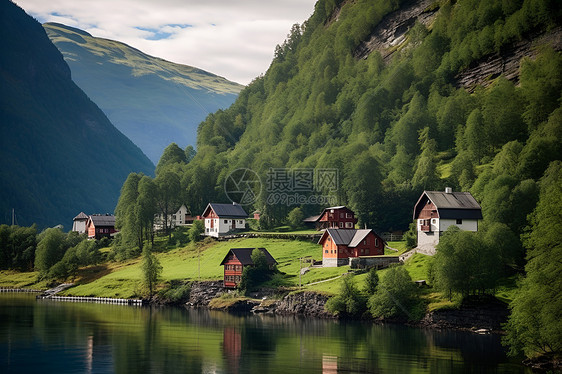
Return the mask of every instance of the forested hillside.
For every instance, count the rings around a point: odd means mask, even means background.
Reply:
[[[277,47],[274,60],[266,74],[255,79],[229,109],[209,115],[198,129],[198,155],[189,163],[169,163],[180,179],[183,199],[196,212],[201,212],[208,201],[225,201],[224,180],[233,169],[248,168],[258,173],[265,188],[269,168],[334,168],[339,171],[338,202],[349,206],[358,212],[360,222],[378,230],[407,229],[413,205],[423,189],[440,189],[450,186],[457,190],[470,190],[482,204],[486,219],[503,221],[518,234],[538,199],[537,181],[551,161],[560,158],[560,130],[562,113],[560,107],[562,59],[560,55],[560,8],[555,1],[539,0],[511,1],[379,1],[345,1],[321,0],[316,5],[314,15],[301,26],[295,24],[283,45]],[[495,57],[500,59],[524,40],[530,40],[517,67],[508,79],[498,73],[480,77],[487,85],[465,89],[460,82],[462,74]],[[270,224],[279,224],[295,205],[269,204],[267,191],[264,187],[258,199],[248,210],[260,209]],[[392,29],[380,31],[380,25],[393,25],[387,20],[416,5],[427,5],[407,14]],[[306,215],[318,212],[319,206],[302,205]],[[375,43],[378,34],[391,35],[386,43]]]
[[[71,70],[73,80],[104,112],[115,126],[137,145],[156,164],[165,147],[173,141],[184,147],[190,145],[195,146],[197,125],[210,113],[229,106],[233,103],[243,86],[197,68],[174,63],[150,56],[125,44],[116,41],[95,37],[82,30],[55,23],[47,23],[43,25],[50,39],[62,53]]]
[[[73,218],[82,210],[88,214],[111,212],[115,207],[121,186],[129,173],[134,172],[153,173],[154,167],[148,158],[128,139],[114,127],[103,113],[71,80],[70,71],[61,54],[50,41],[41,25],[9,0],[0,0],[0,33],[3,41],[0,63],[0,223],[11,223],[12,209],[15,209],[16,223],[23,226],[36,223],[41,227],[63,224],[67,229],[71,228]]]

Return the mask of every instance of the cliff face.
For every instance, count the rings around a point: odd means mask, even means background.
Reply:
[[[416,21],[427,27],[431,24],[437,15],[439,8],[432,6],[434,0],[411,0],[405,2],[400,9],[389,14],[377,25],[368,39],[360,44],[353,53],[356,58],[367,58],[369,54],[374,51],[378,51],[386,62],[389,62],[395,51],[407,41],[407,33],[414,25]]]
[[[543,34],[536,34],[530,35],[518,42],[513,44],[506,48],[502,49],[501,53],[495,53],[484,57],[472,64],[472,66],[459,73],[456,77],[457,87],[463,87],[472,93],[477,86],[487,86],[492,83],[493,79],[503,74],[504,77],[518,83],[520,64],[521,60],[526,57],[531,58],[535,58],[542,46],[549,46],[558,51],[562,51],[562,28],[558,27]]]
[[[562,28],[558,27],[545,33],[535,33],[528,35],[522,40],[502,49],[500,53],[495,53],[485,56],[474,63],[468,68],[456,75],[456,86],[465,88],[472,93],[477,86],[488,86],[496,78],[501,75],[514,82],[518,82],[520,62],[524,57],[534,58],[542,46],[548,45],[557,51],[562,51]],[[366,59],[373,51],[378,51],[386,63],[389,63],[394,54],[401,49],[408,46],[408,31],[418,22],[429,28],[439,13],[439,6],[432,0],[410,0],[402,4],[400,9],[389,14],[377,25],[367,40],[361,43],[354,52],[354,56],[359,59]]]

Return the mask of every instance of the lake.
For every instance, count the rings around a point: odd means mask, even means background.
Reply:
[[[466,332],[429,330],[393,325],[381,325],[365,322],[342,322],[310,318],[234,315],[221,312],[165,307],[159,308],[36,300],[33,294],[0,293],[0,365],[2,373],[280,373],[288,374],[305,373],[485,373],[531,373],[515,359],[507,359],[498,335],[478,335]]]

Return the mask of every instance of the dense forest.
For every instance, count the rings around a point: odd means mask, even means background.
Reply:
[[[472,93],[458,85],[458,75],[491,55],[500,55],[514,44],[530,36],[559,32],[561,11],[556,2],[543,0],[509,1],[468,1],[435,1],[421,12],[434,14],[429,22],[415,19],[402,42],[384,51],[374,50],[361,58],[354,57],[380,21],[401,7],[400,1],[319,1],[311,18],[302,25],[294,25],[286,41],[276,48],[274,60],[266,74],[255,79],[230,108],[210,115],[198,128],[197,155],[189,163],[172,144],[162,156],[158,170],[172,171],[179,178],[181,198],[195,214],[201,213],[208,201],[228,201],[224,191],[225,178],[234,170],[245,167],[256,172],[265,186],[271,168],[338,170],[337,203],[348,205],[358,213],[360,223],[381,231],[408,228],[414,203],[423,190],[442,189],[446,186],[471,191],[482,204],[486,219],[505,223],[516,233],[520,232],[537,201],[538,191],[536,183],[551,162],[559,158],[561,115],[560,103],[562,56],[549,45],[533,45],[520,63],[519,74],[510,80],[502,76],[488,78],[487,87],[476,87]],[[262,210],[263,225],[279,225],[296,205],[268,204],[268,190],[263,188],[257,200],[247,208]],[[304,214],[318,214],[319,205],[303,205]]]
[[[302,25],[294,24],[285,42],[277,47],[269,70],[244,89],[231,107],[212,114],[198,127],[197,153],[193,158],[173,143],[165,150],[157,167],[155,180],[165,194],[189,206],[194,214],[200,214],[208,202],[228,202],[224,184],[237,169],[250,169],[258,175],[263,188],[254,201],[246,206],[246,211],[261,210],[260,225],[265,228],[286,223],[289,212],[300,207],[305,216],[316,214],[326,205],[272,201],[271,174],[283,171],[283,183],[307,171],[336,170],[337,184],[327,186],[315,179],[313,188],[299,194],[333,194],[335,203],[350,206],[359,216],[359,224],[380,231],[409,229],[413,206],[423,190],[442,190],[447,186],[472,193],[481,204],[484,218],[477,233],[450,232],[444,237],[434,261],[436,286],[465,295],[494,289],[500,276],[526,273],[519,295],[513,303],[507,340],[514,352],[523,349],[529,355],[561,351],[560,260],[561,193],[562,115],[562,59],[559,42],[562,11],[559,2],[548,0],[369,1],[319,0],[311,17]],[[143,221],[141,213],[157,189],[149,177],[134,174],[125,182],[117,212],[120,227]],[[515,50],[524,50],[511,74],[500,71],[479,76],[476,84],[464,85],[461,78],[497,57],[500,61]],[[387,44],[375,40],[381,33],[392,36]],[[407,13],[407,17],[393,26],[392,21]],[[144,224],[148,238],[150,222]]]
[[[134,171],[152,174],[154,166],[141,150],[115,128],[103,113],[71,79],[70,71],[61,54],[48,38],[43,27],[10,0],[0,0],[0,31],[3,41],[0,66],[0,223],[12,223],[12,209],[15,209],[15,223],[22,225],[38,224],[40,228],[62,224],[67,228],[71,227],[73,219],[81,210],[89,214],[112,212],[118,199],[120,188],[129,173]]]

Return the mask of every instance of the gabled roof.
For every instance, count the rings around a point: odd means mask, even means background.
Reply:
[[[303,222],[315,222],[319,220],[317,219],[319,219],[321,215],[314,215],[316,216],[311,216],[304,219],[303,218]]]
[[[113,215],[92,215],[89,217],[95,227],[96,226],[115,226],[115,216]]]
[[[320,239],[318,243],[320,244],[328,234],[330,236],[336,245],[345,245],[351,248],[356,247],[369,233],[374,232],[372,229],[327,229],[324,233]]]
[[[334,210],[339,209],[346,209],[351,212],[353,213],[353,211],[345,206],[333,206],[335,207],[330,207],[324,208],[322,212],[318,215],[308,217],[303,220],[303,222],[317,222],[324,214],[327,211],[334,209]]]
[[[202,216],[206,216],[208,211],[212,209],[218,217],[222,218],[224,217],[247,218],[248,216],[244,209],[240,205],[236,204],[227,204],[213,203],[209,203],[203,212]]]
[[[480,206],[473,196],[468,192],[456,192],[434,191],[424,191],[416,203],[414,210],[414,219],[415,219],[420,210],[418,206],[425,196],[435,205],[439,213],[439,218],[451,218],[482,219],[481,208]]]
[[[258,249],[262,251],[266,258],[268,264],[271,265],[277,264],[277,262],[265,248],[231,248],[222,261],[220,265],[222,265],[226,262],[228,258],[231,253],[239,260],[241,264],[245,266],[248,265],[253,265],[253,262],[251,258],[251,255],[254,249]]]
[[[85,212],[81,212],[72,220],[86,220],[90,217],[84,213]]]

